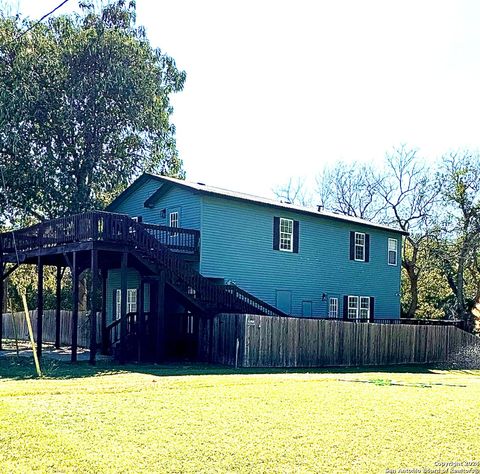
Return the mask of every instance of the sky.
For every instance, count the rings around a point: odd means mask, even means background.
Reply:
[[[175,59],[178,67],[188,72],[185,88],[172,99],[178,146],[188,180],[264,196],[272,196],[272,189],[284,184],[292,177],[305,177],[307,185],[314,186],[314,179],[324,167],[339,160],[369,162],[379,167],[385,154],[401,144],[418,149],[419,155],[432,160],[452,150],[467,148],[478,150],[480,146],[480,4],[477,0],[294,0],[190,1],[137,0],[137,22],[145,27],[151,43]],[[14,8],[35,20],[59,4],[61,0],[6,0]],[[71,0],[57,13],[67,13],[75,7],[77,0]]]

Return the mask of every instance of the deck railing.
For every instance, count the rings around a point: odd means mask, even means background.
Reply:
[[[235,285],[225,285],[221,287],[228,293],[232,294],[238,303],[239,312],[247,314],[249,313],[256,314],[259,312],[262,314],[272,316],[288,316],[287,314],[270,305]]]
[[[118,242],[128,246],[132,251],[161,268],[166,273],[166,281],[181,291],[189,298],[196,301],[210,312],[238,312],[255,310],[259,314],[283,316],[282,312],[237,287],[228,287],[216,285],[199,273],[179,256],[179,252],[198,253],[200,232],[195,230],[161,226],[141,223],[126,215],[99,211],[93,211],[48,221],[17,231],[0,234],[0,249],[4,253],[24,252],[41,248],[54,247],[76,242],[97,241]]]
[[[142,223],[143,227],[157,239],[161,243],[169,248],[169,249],[181,252],[186,252],[193,253],[198,251],[199,243],[199,231],[190,229],[174,228],[166,226]]]
[[[47,248],[76,242],[100,240],[105,241],[113,241],[132,242],[134,237],[131,233],[131,222],[136,222],[127,215],[98,211],[92,211],[81,214],[50,220],[16,231],[0,234],[2,252],[6,253],[23,252],[40,248]],[[175,228],[151,224],[139,224],[158,239],[162,244],[175,251],[192,254],[196,254],[199,249],[200,231],[191,229]]]

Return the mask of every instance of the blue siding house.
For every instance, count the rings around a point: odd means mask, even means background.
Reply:
[[[170,229],[162,234],[164,240],[191,268],[216,285],[236,287],[284,314],[307,317],[323,317],[369,320],[400,317],[400,284],[402,231],[356,218],[324,211],[319,211],[214,187],[150,174],[143,174],[107,207],[108,212],[129,215],[146,225],[163,226]],[[128,269],[127,311],[136,312],[139,290],[143,289],[144,310],[148,312],[151,299],[149,283],[141,284],[141,276],[137,268]],[[107,280],[107,313],[112,321],[120,315],[120,270],[110,269]],[[197,252],[182,254],[182,244],[189,230],[198,236]],[[168,311],[180,313],[179,302],[172,300]]]

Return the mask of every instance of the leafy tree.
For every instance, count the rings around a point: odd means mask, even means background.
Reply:
[[[10,208],[6,204],[5,195],[0,197],[0,218],[27,221],[33,217],[40,220],[101,207],[141,172],[148,170],[183,178],[182,164],[176,151],[174,126],[170,123],[171,108],[169,96],[183,89],[185,73],[178,70],[173,59],[150,45],[143,28],[135,25],[135,3],[117,0],[97,10],[90,3],[80,2],[81,13],[50,18],[47,23],[38,25],[26,34],[20,35],[32,24],[19,16],[0,16],[0,165],[3,169]]]
[[[442,271],[455,298],[455,304],[454,309],[457,316],[472,326],[471,309],[475,302],[480,300],[480,269],[478,256],[480,249],[480,158],[478,154],[466,151],[449,154],[443,157],[441,169],[437,178],[441,184],[443,211],[441,223],[441,233],[438,240],[436,255],[439,267]]]

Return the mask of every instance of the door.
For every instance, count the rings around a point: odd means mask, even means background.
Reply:
[[[290,315],[292,310],[292,292],[289,290],[276,290],[276,307],[285,313]]]
[[[312,301],[302,301],[302,316],[307,317],[311,317],[312,315]]]

